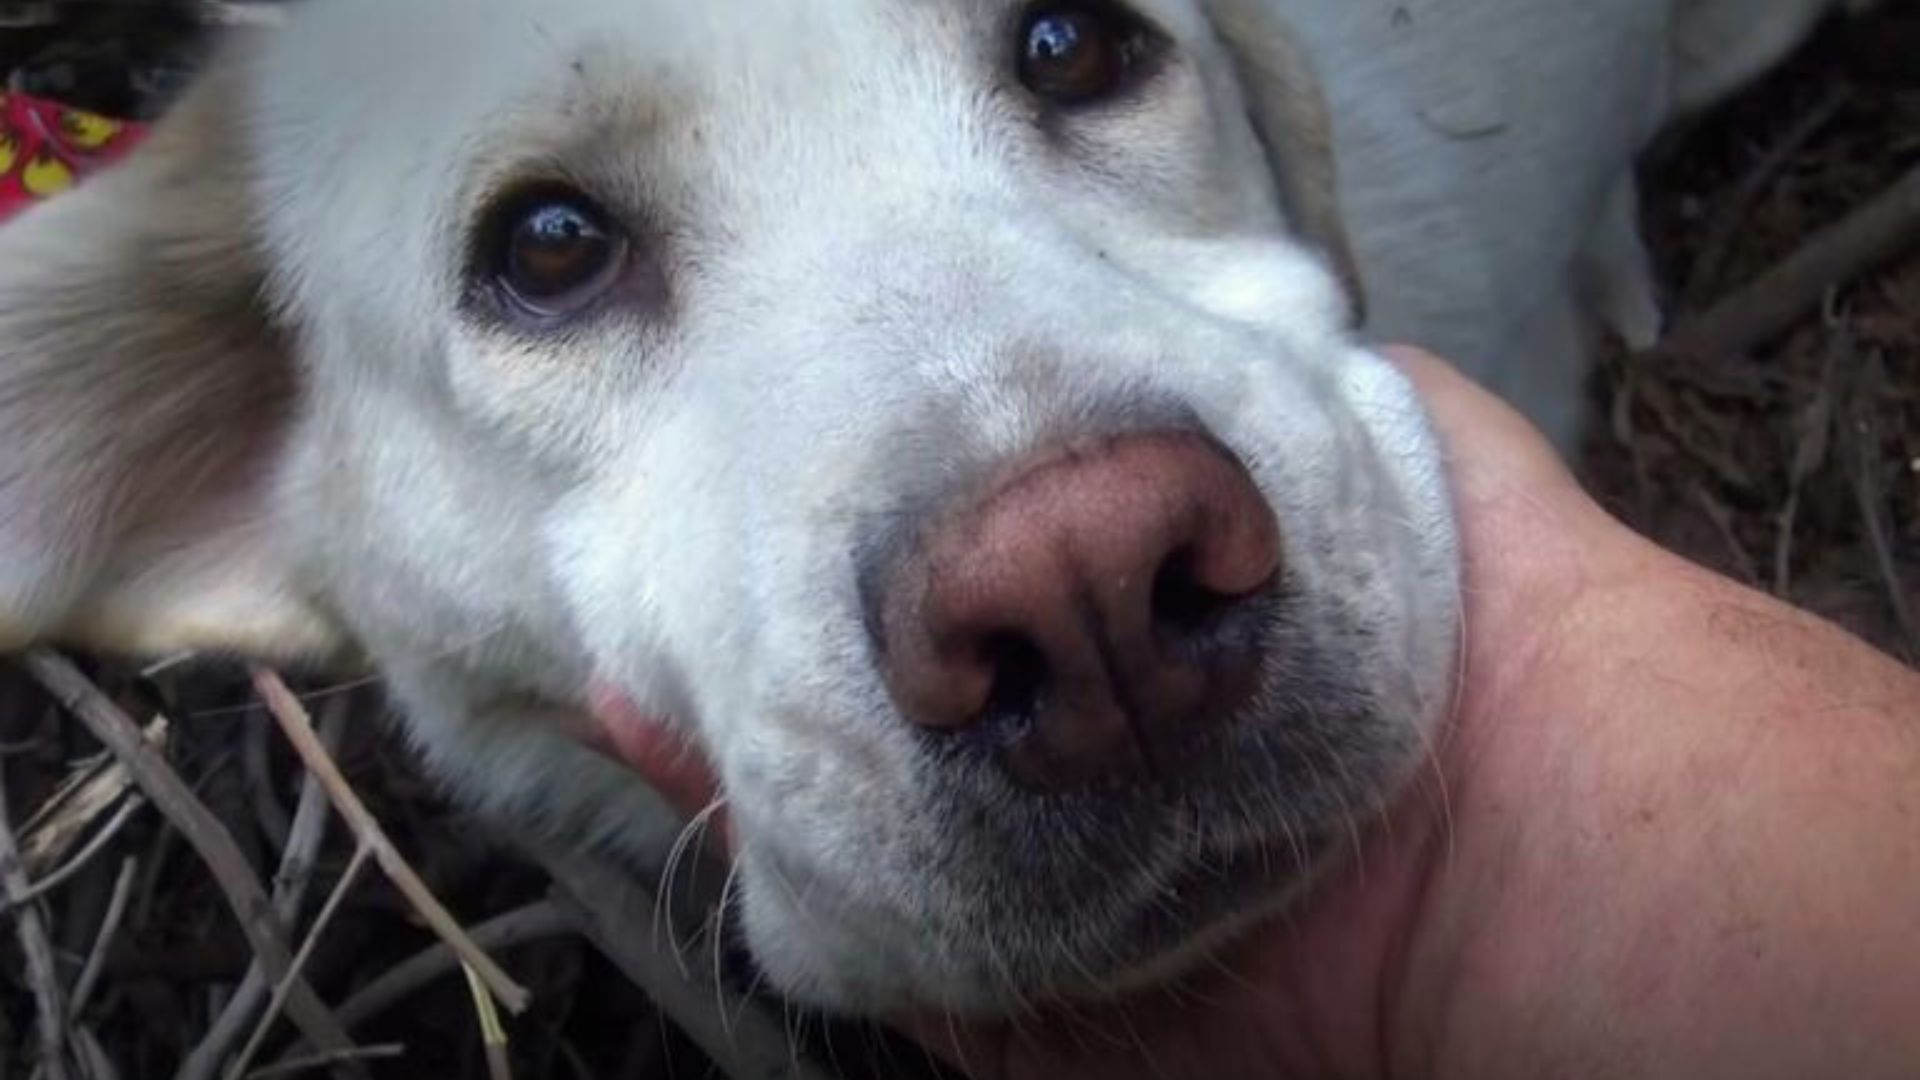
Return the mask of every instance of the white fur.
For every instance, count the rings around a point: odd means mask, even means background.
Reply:
[[[1103,960],[1032,940],[968,881],[1019,864],[1020,851],[960,848],[946,784],[888,698],[860,620],[851,555],[868,523],[933,488],[1077,434],[1111,402],[1177,402],[1244,459],[1277,512],[1303,621],[1369,704],[1324,798],[1353,803],[1389,795],[1441,718],[1456,655],[1456,552],[1438,452],[1406,381],[1356,342],[1325,254],[1293,236],[1249,114],[1283,107],[1243,86],[1228,55],[1263,43],[1219,40],[1212,16],[1233,1],[1153,0],[1141,6],[1176,42],[1171,65],[1139,104],[1074,120],[1069,143],[1050,142],[995,66],[1012,54],[997,5],[865,0],[809,5],[732,0],[313,0],[255,57],[241,83],[254,239],[304,382],[246,558],[265,568],[255,597],[168,581],[103,605],[152,623],[104,636],[145,646],[217,639],[207,620],[290,595],[334,615],[390,678],[416,742],[450,784],[483,806],[651,860],[672,832],[657,799],[622,766],[576,743],[550,713],[581,709],[595,679],[684,726],[718,765],[738,841],[747,939],[779,988],[850,1010],[892,1005],[905,993],[960,1007],[999,1007]],[[1372,305],[1367,340],[1410,339],[1443,349],[1511,396],[1564,441],[1576,430],[1586,345],[1596,317],[1648,335],[1652,292],[1632,219],[1631,161],[1682,96],[1695,103],[1728,79],[1680,46],[1730,6],[1693,0],[1290,0],[1257,14],[1288,26],[1318,70],[1331,111],[1344,221]],[[509,340],[461,310],[461,273],[479,197],[506,171],[561,166],[649,211],[670,248],[672,316],[602,320],[567,338]],[[1280,815],[1154,821],[1098,895],[1056,896],[1089,940],[1115,943],[1183,867],[1325,823],[1337,808],[1302,792],[1258,792]],[[0,625],[12,639],[86,632],[97,612],[29,609],[55,573],[27,551],[0,567]],[[40,361],[0,352],[0,390]],[[1013,947],[1030,950],[1015,986],[993,967]],[[982,779],[982,806],[1014,804]],[[1189,928],[1207,941],[1232,919]]]

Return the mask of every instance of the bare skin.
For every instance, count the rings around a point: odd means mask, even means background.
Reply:
[[[1248,936],[1212,972],[1125,1006],[956,1030],[941,1017],[903,1020],[935,1052],[979,1077],[1061,1080],[1070,1077],[1909,1077],[1920,1075],[1920,677],[1832,626],[1665,553],[1615,522],[1585,496],[1536,433],[1512,411],[1429,356],[1396,353],[1417,382],[1449,446],[1466,558],[1467,651],[1459,709],[1437,752],[1439,777],[1404,798],[1298,913]]]

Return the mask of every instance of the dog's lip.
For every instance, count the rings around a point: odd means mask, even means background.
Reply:
[[[1280,832],[1191,856],[1166,869],[1155,890],[1156,896],[1174,895],[1177,903],[1142,903],[1124,927],[1128,948],[1107,952],[1098,963],[1082,957],[1069,971],[1055,971],[1043,985],[1057,990],[1081,976],[1091,981],[1077,992],[1067,990],[1065,1000],[1120,994],[1190,968],[1250,925],[1266,917],[1313,880],[1321,866],[1323,838]],[[671,718],[649,712],[611,681],[596,680],[587,687],[585,711],[568,724],[571,735],[625,766],[658,791],[683,818],[690,818],[720,804],[720,785],[703,752]],[[732,839],[725,809],[711,815],[708,835],[718,856],[729,849]]]
[[[647,712],[629,695],[608,681],[594,680],[586,694],[589,723],[582,734],[584,743],[629,767],[667,800],[682,817],[693,817],[716,803],[721,791],[716,774],[697,745],[669,718]]]

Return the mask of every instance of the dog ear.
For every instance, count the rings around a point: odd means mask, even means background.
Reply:
[[[1337,172],[1329,110],[1316,73],[1304,51],[1284,23],[1278,5],[1261,0],[1206,0],[1205,8],[1218,37],[1228,52],[1289,220],[1305,241],[1326,258],[1346,290],[1354,323],[1364,322],[1366,305],[1363,285],[1344,224],[1337,189]]]
[[[224,67],[201,80],[128,159],[0,226],[0,650],[45,640],[145,655],[187,649],[234,650],[269,658],[315,658],[333,653],[340,639],[329,618],[299,589],[278,538],[271,503],[299,385],[288,349],[267,315],[237,103],[239,68]]]

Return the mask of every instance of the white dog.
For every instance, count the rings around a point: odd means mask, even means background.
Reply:
[[[1035,995],[1099,993],[1167,971],[1297,890],[1327,842],[1404,782],[1448,703],[1459,619],[1453,534],[1438,452],[1407,384],[1362,343],[1406,338],[1445,350],[1567,437],[1596,318],[1643,338],[1656,323],[1632,216],[1631,160],[1678,105],[1700,106],[1789,45],[1824,4],[1721,0],[705,0],[313,0],[261,48],[225,57],[134,159],[0,230],[0,648],[46,639],[134,652],[223,648],[279,659],[367,658],[388,676],[412,734],[437,772],[483,807],[651,859],[670,825],[630,765],[649,715],[695,739],[721,775],[739,853],[736,884],[749,946],[778,988],[826,1007],[861,1011],[900,999],[986,1011]]]

